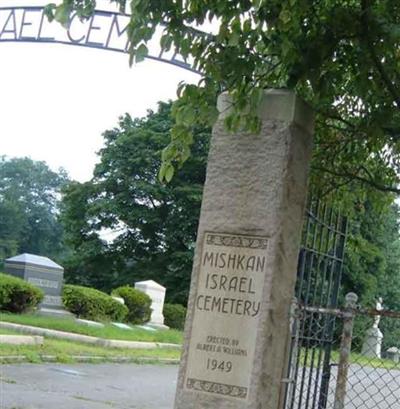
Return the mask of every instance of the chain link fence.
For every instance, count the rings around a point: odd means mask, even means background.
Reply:
[[[400,312],[373,309],[371,310],[362,309],[356,304],[357,298],[353,293],[346,296],[346,306],[342,309],[305,306],[294,306],[292,317],[292,333],[291,354],[287,378],[283,379],[286,389],[284,409],[400,409]]]

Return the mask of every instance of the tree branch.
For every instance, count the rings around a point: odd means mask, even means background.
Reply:
[[[342,172],[338,172],[331,169],[326,168],[317,166],[312,166],[312,170],[324,172],[328,173],[334,176],[343,178],[347,178],[351,180],[356,180],[360,182],[368,185],[380,191],[385,192],[389,192],[393,193],[400,194],[400,188],[384,185],[380,183],[373,180],[364,178],[365,177],[360,176],[356,173],[352,173],[344,171]],[[365,170],[362,165],[359,170]]]
[[[361,0],[361,20],[364,33],[365,37],[365,43],[369,52],[372,61],[374,65],[382,79],[383,83],[387,88],[398,108],[400,109],[400,94],[394,85],[392,81],[384,69],[382,62],[379,58],[374,48],[371,40],[369,31],[370,13],[369,11],[370,7],[370,0]]]

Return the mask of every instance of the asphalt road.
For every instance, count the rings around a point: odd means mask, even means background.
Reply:
[[[167,366],[124,364],[82,364],[74,365],[44,364],[38,365],[26,364],[0,365],[0,409],[134,409],[172,409],[176,385],[178,366]],[[364,366],[352,365],[349,369],[345,409],[400,409],[400,371]],[[302,393],[296,387],[294,408],[308,409],[313,406],[306,405],[307,389],[314,390],[315,386],[313,379],[309,374],[304,378],[309,380],[310,385],[306,385]],[[330,385],[327,409],[332,409],[336,382],[336,369],[333,368]],[[300,395],[304,397],[299,405]]]
[[[178,366],[167,365],[163,366],[126,364],[87,364],[71,365],[49,364],[19,364],[17,365],[0,365],[0,409],[110,409],[114,408],[123,409],[172,409],[176,385]]]

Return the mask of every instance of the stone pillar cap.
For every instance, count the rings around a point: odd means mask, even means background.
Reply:
[[[314,112],[312,108],[292,91],[287,89],[266,89],[264,92],[264,96],[258,109],[258,115],[262,121],[273,120],[282,121],[288,123],[293,123],[304,129],[307,133],[312,134],[314,130]],[[224,92],[218,96],[217,107],[222,117],[226,116],[229,112],[231,108],[231,97],[228,92]]]

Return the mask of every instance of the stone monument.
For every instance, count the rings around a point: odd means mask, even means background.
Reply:
[[[44,298],[38,309],[38,313],[61,316],[71,316],[73,315],[64,310],[61,297],[62,291],[64,269],[53,261],[46,257],[25,253],[6,259],[4,269],[6,273],[23,279],[41,289],[45,293]]]
[[[283,380],[288,364],[289,317],[296,276],[296,270],[307,189],[307,177],[312,145],[313,115],[311,109],[291,92],[283,90],[267,90],[264,94],[259,110],[262,131],[257,135],[240,131],[233,135],[224,128],[224,118],[232,104],[226,94],[221,95],[218,102],[220,117],[213,130],[194,260],[185,332],[185,342],[178,379],[174,409],[278,409],[282,403],[284,388]]]
[[[389,359],[395,362],[395,363],[399,363],[400,361],[400,352],[399,348],[395,347],[391,347],[386,351],[386,355],[387,359]]]
[[[148,280],[135,283],[135,288],[145,293],[151,298],[152,302],[151,306],[152,310],[150,321],[145,325],[161,329],[168,329],[164,322],[163,310],[166,290],[167,289],[156,282],[152,280]]]
[[[365,339],[362,346],[362,352],[361,350],[362,355],[372,358],[381,358],[381,352],[383,337],[383,335],[379,328],[381,316],[376,314],[373,325],[366,333]],[[379,297],[376,305],[376,309],[379,313],[379,311],[383,310],[382,304],[383,300]]]

